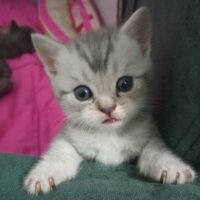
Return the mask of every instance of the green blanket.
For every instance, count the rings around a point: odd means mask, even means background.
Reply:
[[[37,197],[26,194],[22,187],[22,181],[26,173],[37,159],[37,158],[22,156],[0,154],[0,200],[31,200],[35,199],[50,200],[147,200],[151,199],[158,200],[200,200],[200,179],[196,179],[195,183],[182,185],[165,185],[151,181],[151,180],[140,177],[134,164],[127,164],[114,168],[105,167],[97,163],[89,162],[83,163],[81,170],[77,178],[70,182],[65,182],[60,185],[50,193],[45,195],[40,195]]]

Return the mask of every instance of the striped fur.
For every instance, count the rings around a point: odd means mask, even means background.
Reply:
[[[52,187],[48,180],[57,185],[64,181],[74,178],[78,172],[79,166],[83,159],[90,159],[95,160],[107,165],[118,165],[121,163],[138,157],[138,167],[141,174],[152,178],[157,181],[161,180],[167,183],[183,183],[193,181],[195,176],[193,169],[172,153],[164,144],[158,135],[158,131],[151,118],[146,108],[146,97],[148,92],[145,77],[151,64],[149,55],[150,51],[150,25],[148,21],[148,12],[144,9],[139,9],[120,30],[116,29],[100,30],[77,38],[67,45],[61,44],[39,35],[33,35],[34,44],[38,54],[45,66],[46,71],[50,78],[55,91],[59,99],[64,110],[68,116],[69,123],[55,139],[48,150],[25,178],[24,185],[27,191],[32,194],[36,194],[41,191],[45,193],[50,191]],[[121,76],[132,76],[134,84],[132,89],[128,92],[117,92],[116,87],[117,82]],[[74,89],[81,85],[85,85],[91,89],[93,97],[83,102],[78,100],[74,94]],[[113,123],[103,123],[108,116],[101,108],[112,108],[111,116],[120,120]]]

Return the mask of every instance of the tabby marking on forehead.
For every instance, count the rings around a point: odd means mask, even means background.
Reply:
[[[88,65],[95,73],[100,72],[104,72],[107,70],[108,64],[109,59],[111,54],[114,50],[114,45],[113,43],[111,34],[114,34],[110,31],[105,31],[107,32],[98,32],[95,34],[88,37],[87,36],[83,37],[75,43],[75,47],[79,55],[86,61]],[[82,49],[81,45],[85,45],[84,46]]]

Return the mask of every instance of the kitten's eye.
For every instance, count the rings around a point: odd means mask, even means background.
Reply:
[[[92,97],[92,94],[91,90],[86,86],[82,85],[77,87],[74,89],[74,94],[77,99],[81,101],[85,101]]]
[[[130,91],[133,87],[133,78],[130,76],[124,76],[120,78],[119,78],[117,82],[117,86],[116,87],[118,92],[126,92]]]

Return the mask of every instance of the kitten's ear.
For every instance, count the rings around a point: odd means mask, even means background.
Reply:
[[[47,37],[40,34],[31,34],[32,39],[33,43],[35,49],[37,54],[44,65],[45,67],[45,69],[50,77],[54,76],[56,75],[58,71],[57,70],[56,61],[58,54],[60,51],[64,46],[53,40]]]
[[[10,32],[14,32],[18,30],[20,28],[16,21],[14,20],[13,19],[10,23],[10,27],[9,28]]]
[[[141,48],[143,53],[145,54],[150,52],[150,46],[151,28],[150,17],[148,9],[144,7],[143,7],[134,12],[133,14],[128,20],[121,28],[120,31],[123,32],[124,32],[129,35],[135,40],[138,42]]]

